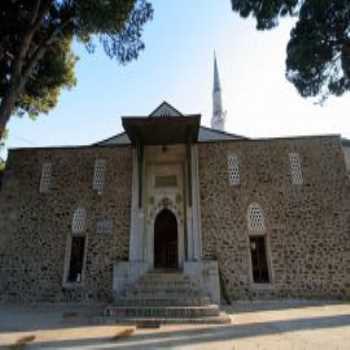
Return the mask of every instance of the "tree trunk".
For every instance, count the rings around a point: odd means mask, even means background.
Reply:
[[[17,97],[16,89],[12,88],[13,89],[10,88],[9,90],[2,100],[0,106],[0,140],[3,138],[5,131],[7,123],[8,122],[15,107],[15,105]]]
[[[0,141],[4,135],[6,126],[15,108],[16,102],[22,92],[30,74],[36,63],[42,56],[44,52],[42,53],[36,62],[31,62],[29,69],[25,72],[25,76],[23,76],[23,69],[25,65],[28,52],[32,43],[33,38],[40,26],[42,19],[49,9],[51,1],[47,1],[41,12],[39,12],[41,3],[41,0],[37,0],[34,6],[30,25],[22,40],[17,56],[13,63],[12,74],[8,87],[0,104]]]

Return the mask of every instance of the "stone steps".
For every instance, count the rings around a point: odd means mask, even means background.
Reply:
[[[178,290],[185,289],[189,290],[194,289],[198,289],[198,287],[196,284],[187,282],[185,283],[180,283],[164,282],[160,283],[154,282],[145,282],[141,283],[139,282],[135,284],[134,283],[133,289],[151,289],[155,290],[170,289],[180,289]]]
[[[195,306],[152,306],[148,307],[134,306],[121,307],[112,305],[114,306],[108,306],[105,312],[107,316],[112,316],[126,318],[124,317],[143,318],[176,318],[180,319],[191,318],[212,317],[219,316],[220,311],[217,305]]]
[[[113,324],[138,325],[157,324],[161,325],[168,324],[231,324],[231,318],[225,313],[221,313],[217,316],[206,317],[188,318],[173,318],[149,317],[143,318],[137,317],[123,317],[123,318],[111,316],[95,317],[93,321],[96,323],[109,325]]]
[[[113,305],[118,306],[202,306],[210,304],[210,297],[190,297],[186,296],[180,300],[178,297],[173,297],[165,296],[167,297],[159,298],[154,297],[146,298],[129,297],[119,298],[115,299]]]
[[[184,289],[173,289],[169,288],[165,289],[151,289],[139,288],[139,289],[127,291],[128,292],[123,293],[124,296],[129,297],[136,297],[136,296],[140,298],[144,297],[146,298],[150,297],[157,298],[174,297],[182,298],[187,297],[199,297],[204,296],[202,292],[198,290]]]
[[[156,271],[144,274],[135,284],[124,291],[115,296],[113,305],[108,306],[105,311],[105,317],[119,323],[142,323],[147,321],[157,323],[226,323],[230,322],[230,318],[225,314],[221,314],[218,305],[213,305],[209,297],[197,284],[193,282],[189,276],[181,272],[174,272],[168,273]]]

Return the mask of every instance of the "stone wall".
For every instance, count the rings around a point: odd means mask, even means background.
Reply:
[[[10,152],[2,190],[0,194],[0,298],[7,300],[30,301],[106,301],[111,298],[112,288],[112,263],[128,259],[131,194],[132,153],[130,146],[61,149],[39,149],[15,150]],[[71,228],[73,212],[78,207],[85,208],[87,213],[87,225],[85,233],[87,238],[85,273],[82,285],[78,287],[64,287],[64,267],[66,259],[67,243],[72,232]],[[103,193],[99,194],[92,189],[95,158],[102,158],[107,160],[106,180]],[[39,193],[42,162],[52,162],[52,185],[49,193]],[[113,219],[113,233],[96,233],[96,220],[99,218]]]
[[[343,148],[345,163],[348,174],[350,174],[350,147],[348,143],[347,145],[343,145]]]
[[[344,157],[339,138],[331,136],[264,140],[237,140],[198,144],[203,249],[204,259],[217,259],[227,295],[232,299],[266,297],[350,297],[350,182],[345,170]],[[0,300],[21,301],[56,301],[105,302],[111,300],[113,263],[128,260],[131,198],[132,164],[131,146],[96,147],[15,150],[10,152],[0,198]],[[258,286],[252,282],[251,263],[247,222],[247,207],[254,202],[259,204],[264,212],[271,283]],[[85,272],[81,286],[71,287],[63,282],[73,214],[78,207],[87,209],[87,248]],[[92,189],[94,163],[97,158],[107,159],[107,168],[104,191],[101,195]],[[291,184],[288,152],[299,152],[302,161],[303,185]],[[229,186],[226,156],[231,153],[237,154],[240,166],[240,185]],[[52,162],[52,185],[49,193],[39,193],[42,163]],[[113,219],[113,232],[104,234],[95,232],[97,218]]]
[[[217,258],[227,294],[232,298],[279,297],[350,297],[350,185],[346,172],[339,137],[325,137],[293,138],[286,139],[229,141],[199,145],[199,164],[203,251],[205,258]],[[271,283],[263,285],[253,284],[247,222],[247,207],[254,202],[260,204],[263,210],[265,219],[268,258],[270,270]],[[301,155],[304,182],[301,186],[291,184],[288,152],[297,152]],[[227,156],[230,152],[238,155],[240,164],[240,186],[230,186],[228,181]]]

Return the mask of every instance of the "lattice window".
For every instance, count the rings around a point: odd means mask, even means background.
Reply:
[[[105,181],[106,164],[106,160],[102,159],[97,159],[95,162],[94,174],[93,183],[93,189],[100,193],[102,193]]]
[[[40,182],[40,187],[39,191],[42,193],[45,193],[49,191],[50,190],[52,171],[52,164],[48,162],[47,163],[43,163],[42,168],[42,170]]]
[[[111,234],[113,231],[113,220],[111,219],[98,219],[96,223],[96,232],[99,234]]]
[[[228,163],[228,174],[229,184],[232,186],[239,185],[240,183],[240,177],[239,160],[238,156],[235,154],[229,154],[228,157],[227,161]]]
[[[290,170],[291,180],[292,184],[299,185],[303,184],[303,178],[301,160],[299,153],[292,152],[290,153],[289,154]]]
[[[72,230],[73,234],[83,233],[85,231],[86,225],[86,210],[83,208],[77,208],[74,213],[72,223]]]
[[[249,206],[248,211],[248,227],[251,232],[259,232],[261,233],[265,231],[265,227],[264,216],[262,209],[258,204],[254,203]]]

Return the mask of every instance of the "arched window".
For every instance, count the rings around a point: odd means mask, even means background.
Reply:
[[[83,208],[77,208],[74,213],[72,223],[72,232],[73,234],[82,233],[85,231],[86,225],[86,210]]]
[[[247,214],[248,224],[249,231],[261,233],[265,231],[265,224],[264,215],[262,209],[259,204],[255,203],[253,203],[249,205]]]
[[[290,154],[289,152],[290,173],[291,179],[292,184],[298,185],[302,185],[303,183],[303,177],[302,170],[301,159],[299,154],[295,152],[291,152]]]
[[[68,245],[68,256],[66,265],[65,270],[65,283],[81,284],[82,282],[84,267],[84,263],[86,252],[86,240],[87,242],[86,234],[84,234],[86,227],[86,210],[83,208],[77,208],[73,214],[72,225],[72,235],[69,236]]]
[[[248,208],[247,218],[248,220],[249,236],[249,240],[251,261],[252,275],[252,279],[254,283],[270,283],[270,277],[267,254],[267,242],[266,238],[265,229],[264,215],[262,209],[258,203],[252,203]]]
[[[106,161],[107,160],[101,159],[96,159],[95,164],[93,182],[93,189],[97,191],[97,192],[102,194],[105,181]]]
[[[238,156],[235,154],[229,154],[227,158],[228,172],[228,176],[229,184],[232,186],[239,185],[240,183],[240,177],[239,160]]]

